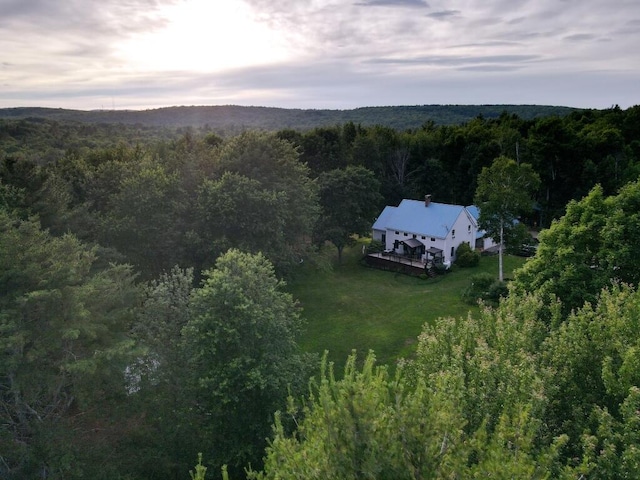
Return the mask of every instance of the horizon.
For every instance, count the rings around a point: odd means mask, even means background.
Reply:
[[[563,105],[539,104],[497,103],[453,104],[450,103],[446,104],[421,104],[389,105],[369,105],[350,108],[315,108],[293,107],[285,107],[258,105],[223,104],[177,105],[179,104],[156,107],[135,109],[133,108],[97,108],[91,109],[56,107],[51,107],[39,105],[28,106],[22,105],[16,106],[0,107],[0,110],[38,109],[47,110],[61,110],[85,112],[140,112],[178,108],[208,108],[225,107],[258,108],[285,110],[316,111],[322,110],[333,111],[350,111],[363,109],[384,108],[402,108],[425,107],[537,107],[564,108],[582,110],[607,110],[615,108],[620,108],[626,110],[618,105],[613,105],[604,108],[574,107]],[[640,105],[640,103],[635,105],[631,105],[630,108]]]

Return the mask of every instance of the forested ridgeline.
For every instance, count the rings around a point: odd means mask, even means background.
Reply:
[[[120,124],[175,128],[185,127],[210,128],[220,131],[238,132],[249,129],[263,129],[273,131],[288,128],[305,130],[351,122],[368,126],[381,125],[401,130],[419,127],[430,120],[438,125],[461,124],[479,116],[487,118],[497,118],[504,112],[517,115],[525,120],[554,115],[564,116],[578,109],[568,107],[536,105],[431,105],[366,107],[340,110],[332,109],[292,109],[269,107],[226,105],[214,106],[179,106],[145,110],[93,110],[89,111],[30,107],[8,108],[0,109],[0,118],[17,119],[40,118],[64,122],[68,121],[97,124]]]
[[[34,120],[3,120],[0,126],[0,478],[186,478],[200,451],[213,479],[226,463],[233,478],[242,478],[250,464],[253,478],[637,478],[640,474],[640,337],[637,246],[640,235],[640,107],[626,110],[586,111],[529,120],[505,113],[496,119],[477,118],[461,125],[440,126],[430,123],[412,131],[348,123],[305,131],[251,132],[227,136],[205,128],[172,131]],[[508,299],[472,318],[444,319],[424,327],[415,356],[395,368],[351,360],[342,374],[296,346],[304,315],[282,282],[302,262],[323,266],[317,247],[328,240],[340,251],[354,234],[365,234],[384,205],[430,193],[438,202],[472,203],[480,173],[502,155],[528,165],[540,177],[535,214],[525,221],[542,227],[538,252],[512,280]]]

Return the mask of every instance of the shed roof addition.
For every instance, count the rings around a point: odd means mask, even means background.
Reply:
[[[409,247],[412,248],[414,248],[425,245],[420,241],[419,240],[412,238],[408,238],[410,239],[403,240],[402,243],[403,243]]]

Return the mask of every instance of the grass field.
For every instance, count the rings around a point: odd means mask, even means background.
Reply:
[[[431,322],[440,317],[466,317],[468,312],[478,308],[461,302],[461,293],[469,284],[471,276],[483,272],[487,272],[498,275],[498,256],[482,257],[479,267],[465,269],[456,268],[451,273],[431,279],[423,279],[366,267],[360,262],[362,246],[358,245],[351,249],[345,249],[342,265],[334,265],[333,271],[328,272],[318,271],[307,265],[288,284],[288,289],[301,304],[307,324],[300,343],[305,351],[321,353],[328,349],[330,360],[340,367],[354,348],[361,356],[373,349],[380,364],[393,364],[397,358],[410,355],[425,322]],[[523,264],[523,257],[505,256],[505,276],[509,277],[513,269]]]

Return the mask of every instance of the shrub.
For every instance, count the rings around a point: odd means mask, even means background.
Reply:
[[[473,304],[480,300],[493,305],[497,305],[501,297],[506,296],[508,291],[506,283],[498,280],[491,274],[487,273],[481,273],[471,277],[471,285],[465,289],[462,295],[463,300],[468,303]]]
[[[490,286],[486,296],[482,300],[495,304],[499,303],[500,298],[506,297],[508,294],[508,289],[507,285],[504,281],[500,281],[496,279]]]
[[[434,267],[435,271],[440,275],[442,275],[447,273],[451,270],[447,266],[441,263],[438,263],[434,265]]]
[[[461,267],[474,267],[479,264],[480,256],[476,251],[472,250],[469,244],[463,241],[458,247],[456,251],[456,259],[455,264]]]
[[[366,249],[366,253],[368,254],[373,253],[378,253],[382,252],[385,248],[385,247],[384,243],[378,240],[372,240],[369,244]]]

